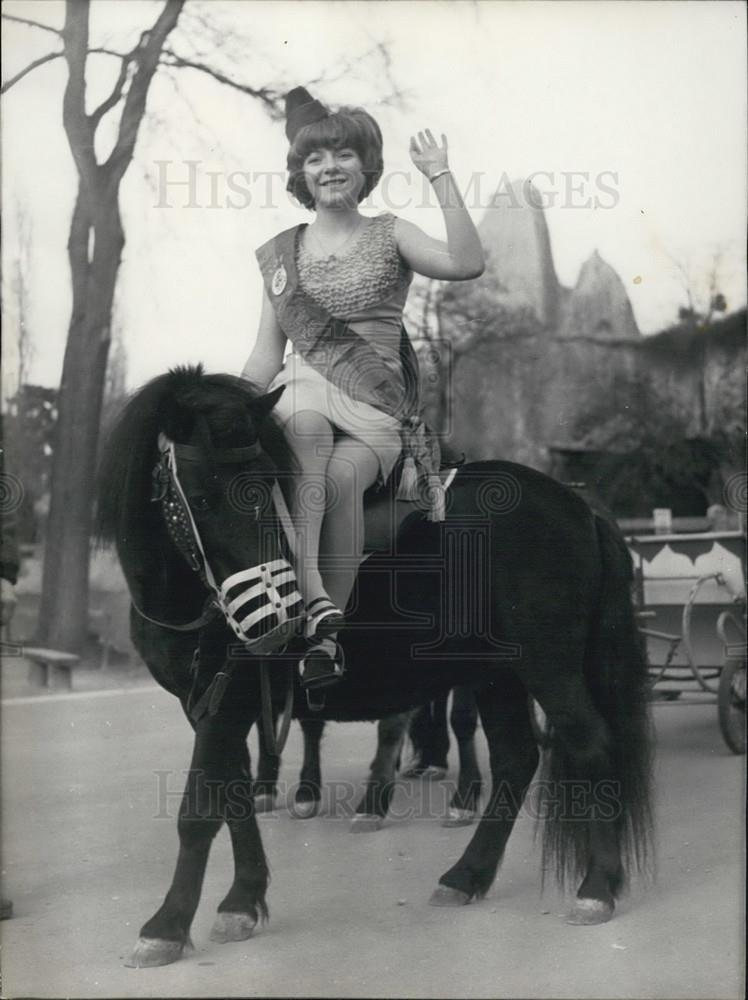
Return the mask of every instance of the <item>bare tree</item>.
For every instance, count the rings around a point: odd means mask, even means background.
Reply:
[[[680,258],[669,254],[671,261],[686,299],[686,304],[679,308],[678,315],[680,321],[693,330],[704,329],[710,325],[717,313],[724,313],[727,309],[727,300],[720,289],[721,281],[721,270],[724,253],[720,247],[712,252],[709,262],[701,272],[703,276],[702,282],[698,282],[694,267]]]
[[[723,252],[719,247],[712,252],[710,261],[704,272],[705,279],[699,284],[693,266],[679,258],[670,254],[670,259],[677,274],[688,304],[679,307],[678,318],[681,325],[693,335],[697,336],[705,333],[709,328],[717,313],[724,313],[727,309],[727,301],[720,289],[720,274]],[[706,368],[707,346],[706,339],[702,335],[698,342],[700,361],[699,367],[700,375],[697,386],[699,409],[699,425],[702,433],[706,434],[708,430],[708,421],[706,391]]]
[[[31,219],[19,201],[14,201],[13,209],[16,243],[13,249],[13,258],[8,270],[7,294],[3,294],[2,301],[3,329],[3,403],[17,397],[21,388],[26,381],[35,351],[30,323],[30,277],[32,234]],[[3,280],[3,293],[7,291]]]
[[[62,121],[78,176],[78,190],[73,210],[67,249],[72,281],[73,301],[59,395],[59,416],[45,554],[39,638],[52,645],[75,651],[85,640],[87,621],[89,549],[97,447],[110,344],[113,300],[125,237],[120,214],[120,186],[133,158],[152,80],[159,69],[169,73],[179,70],[202,74],[259,102],[271,117],[280,118],[283,86],[252,86],[234,79],[231,72],[207,61],[198,40],[207,39],[215,48],[236,46],[236,41],[213,25],[199,4],[191,4],[188,23],[195,38],[183,40],[190,52],[178,52],[168,42],[183,13],[186,0],[166,0],[154,22],[143,31],[132,50],[120,52],[105,46],[89,46],[89,0],[67,0],[63,30],[25,17],[4,13],[2,18],[43,32],[57,40],[60,47],[32,61],[3,84],[3,94],[34,70],[59,58],[66,62],[68,75],[62,103]],[[119,62],[119,72],[109,95],[91,111],[87,111],[87,63],[91,54],[102,54]],[[119,120],[113,147],[105,160],[96,159],[96,133],[105,117],[118,108]],[[241,62],[246,63],[247,48],[241,49]]]
[[[18,392],[28,380],[29,371],[35,351],[30,324],[30,269],[32,237],[31,221],[28,214],[19,202],[16,201],[14,214],[18,245],[17,254],[12,266],[11,291],[15,309],[15,346],[17,354],[16,365],[16,388]]]

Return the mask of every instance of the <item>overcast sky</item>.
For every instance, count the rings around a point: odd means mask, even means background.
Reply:
[[[453,171],[467,196],[476,222],[501,179],[534,175],[550,206],[546,212],[558,277],[573,286],[581,265],[596,248],[625,281],[641,331],[653,333],[672,320],[685,299],[674,259],[688,269],[698,290],[716,250],[721,252],[720,281],[732,309],[744,303],[746,61],[744,4],[736,2],[478,2],[314,3],[189,0],[172,45],[183,55],[201,54],[243,83],[291,86],[330,74],[382,41],[389,45],[392,77],[408,98],[405,109],[377,105],[388,84],[375,59],[317,87],[314,94],[332,104],[361,103],[374,113],[384,129],[386,183],[373,198],[366,214],[392,209],[437,236],[443,233],[439,210],[426,202],[407,152],[408,136],[426,125],[449,136]],[[127,240],[117,296],[117,319],[128,353],[128,380],[132,387],[177,362],[204,360],[210,370],[240,371],[255,338],[261,286],[253,249],[278,230],[311,217],[284,195],[285,139],[281,123],[269,123],[258,103],[192,71],[180,71],[176,83],[161,75],[150,90],[149,115],[121,193]],[[66,65],[59,59],[36,70],[3,96],[4,304],[12,320],[13,296],[9,287],[17,245],[17,212],[27,214],[32,232],[30,327],[35,347],[31,381],[58,384],[71,305],[65,248],[76,180],[60,119]],[[92,43],[124,50],[156,16],[160,3],[110,0],[93,4]],[[53,35],[7,22],[4,28],[4,78],[56,45]],[[61,27],[65,12],[62,2],[5,2],[3,11]],[[118,66],[110,57],[91,58],[89,108],[103,98]],[[202,10],[225,34],[219,50],[197,16]],[[197,161],[192,205],[186,188],[168,184],[188,177],[187,160]]]

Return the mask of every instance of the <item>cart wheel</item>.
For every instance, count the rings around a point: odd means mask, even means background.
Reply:
[[[692,614],[698,593],[704,585],[711,580],[715,580],[719,585],[723,585],[722,575],[713,573],[699,577],[692,587],[682,612],[682,646],[690,667],[695,679],[703,691],[718,694],[718,685],[711,682],[717,675],[713,672],[708,672],[697,664],[691,638],[691,628]]]
[[[540,706],[534,698],[529,697],[529,710],[531,727],[533,735],[538,745],[542,749],[546,749],[550,746],[551,738],[551,731],[545,714]]]
[[[720,676],[718,695],[718,715],[720,727],[723,737],[729,748],[736,754],[746,754],[746,665],[744,661],[730,658],[726,660]]]

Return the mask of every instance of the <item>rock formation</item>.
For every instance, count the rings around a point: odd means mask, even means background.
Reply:
[[[559,285],[554,267],[547,225],[538,192],[533,186],[518,180],[497,191],[478,227],[487,258],[487,275],[495,279],[500,289],[500,298],[505,307],[517,309],[529,308],[542,323],[552,326],[557,323],[559,306]]]
[[[557,333],[561,336],[582,336],[600,339],[638,339],[640,335],[629,299],[621,279],[612,267],[595,250],[582,267],[575,287],[568,293],[565,289],[563,314]]]
[[[520,182],[513,182],[493,203],[478,227],[487,257],[486,273],[476,281],[447,284],[437,305],[439,336],[449,344],[449,370],[443,370],[442,414],[428,414],[449,445],[475,459],[502,457],[550,471],[554,451],[623,448],[627,439],[634,440],[646,410],[647,418],[677,429],[683,437],[708,436],[742,419],[744,395],[741,372],[745,362],[744,319],[711,331],[672,331],[649,338],[640,335],[623,282],[596,250],[583,265],[574,289],[563,288],[557,280],[544,213]]]

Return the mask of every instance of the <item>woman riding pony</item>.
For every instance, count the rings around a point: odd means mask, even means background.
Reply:
[[[417,360],[401,320],[413,272],[439,280],[465,280],[480,277],[485,265],[480,240],[448,168],[446,136],[439,145],[428,129],[410,139],[410,159],[432,184],[446,222],[447,243],[430,238],[418,227],[388,212],[372,218],[361,215],[359,205],[383,176],[382,134],[375,120],[361,108],[343,107],[334,113],[297,87],[286,98],[288,190],[315,215],[313,222],[284,231],[256,251],[265,286],[257,341],[242,375],[266,391],[286,387],[273,412],[283,427],[300,469],[290,490],[290,511],[294,529],[296,576],[306,607],[305,635],[310,645],[301,663],[303,684],[311,689],[336,682],[343,673],[342,653],[336,640],[364,549],[363,495],[378,480],[385,483],[401,455],[405,455],[398,497],[414,499],[420,485],[432,499],[432,519],[441,519],[438,446],[429,442],[418,416]],[[283,364],[285,349],[290,340],[293,350]]]

